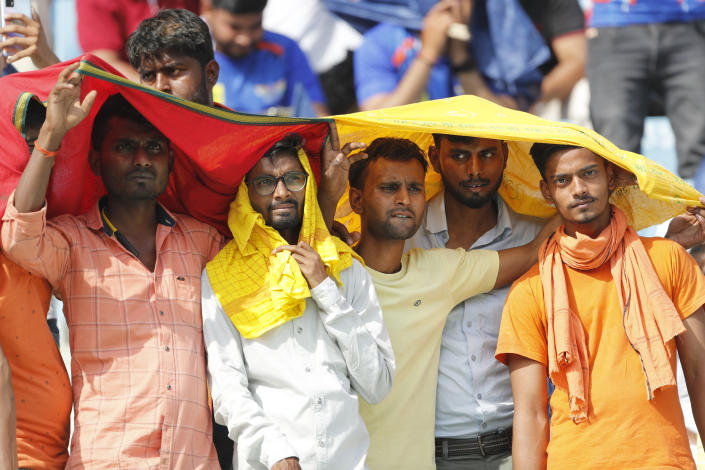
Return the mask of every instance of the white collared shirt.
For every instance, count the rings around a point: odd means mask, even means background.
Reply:
[[[494,358],[502,310],[510,287],[506,287],[475,296],[456,306],[449,315],[443,330],[436,401],[436,437],[463,438],[511,427],[513,414],[513,402],[508,369]],[[512,211],[501,198],[497,196],[498,219],[496,225],[480,237],[469,249],[501,250],[523,245],[533,240],[543,226],[541,219],[521,215]],[[412,239],[406,242],[405,249],[418,248],[426,249],[444,247],[449,239],[445,210],[444,193],[440,192],[428,202],[422,225]]]
[[[390,393],[395,366],[391,342],[382,318],[381,310],[370,276],[361,264],[353,259],[353,265],[341,272],[342,289],[330,277],[311,290],[303,315],[279,326],[257,338],[244,339],[234,327],[214,293],[205,270],[202,276],[202,302],[203,328],[208,364],[208,376],[216,421],[228,427],[230,438],[238,442],[233,464],[236,469],[268,469],[279,460],[289,457],[299,457],[301,468],[321,470],[366,470],[365,461],[369,445],[369,436],[358,411],[358,394],[368,402],[377,403]]]

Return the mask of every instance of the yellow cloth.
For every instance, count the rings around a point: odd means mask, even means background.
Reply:
[[[415,142],[425,151],[433,144],[432,132],[504,140],[508,142],[509,156],[499,194],[517,212],[546,218],[554,213],[554,209],[545,203],[539,188],[540,176],[529,153],[530,146],[536,142],[574,145],[587,148],[636,176],[639,185],[621,186],[612,194],[611,201],[627,215],[630,225],[637,230],[659,223],[683,212],[687,206],[698,206],[699,193],[689,185],[659,165],[640,155],[622,150],[594,131],[573,124],[549,121],[530,114],[509,109],[471,95],[465,95],[446,99],[422,102],[409,105],[337,116],[334,116],[341,142],[370,142],[378,137],[396,137],[407,138]],[[359,217],[351,211],[346,194],[339,204],[336,216],[352,230],[359,230]],[[443,188],[440,176],[430,168],[426,181],[426,194],[429,199]]]
[[[233,238],[206,267],[211,285],[223,308],[243,338],[255,338],[280,325],[303,314],[305,307],[305,299],[310,296],[308,285],[297,263],[288,251],[270,254],[276,247],[288,244],[276,230],[266,225],[263,217],[251,207],[247,186],[243,181],[230,207],[228,222]],[[298,157],[309,178],[306,188],[302,225],[298,240],[307,242],[321,257],[328,273],[340,284],[340,272],[352,265],[352,257],[359,259],[352,249],[336,237],[331,236],[324,222],[317,202],[316,185],[307,156],[303,150],[299,150]]]

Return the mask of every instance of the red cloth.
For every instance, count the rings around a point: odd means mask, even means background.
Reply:
[[[83,51],[89,52],[102,49],[118,51],[123,59],[127,59],[125,45],[128,37],[139,25],[141,21],[155,15],[159,9],[176,8],[188,9],[199,15],[200,9],[200,0],[162,0],[151,2],[147,0],[77,0],[76,4],[78,33],[80,45]]]
[[[56,159],[47,194],[49,217],[67,213],[78,215],[87,212],[105,191],[101,179],[91,172],[88,163],[92,122],[99,108],[107,97],[119,92],[171,140],[175,155],[175,164],[167,190],[159,199],[166,207],[175,213],[185,213],[214,226],[228,237],[227,217],[229,206],[244,175],[269,147],[289,133],[300,133],[305,140],[304,147],[308,154],[315,173],[320,175],[320,151],[329,132],[329,119],[282,118],[239,114],[226,109],[201,106],[140,86],[133,82],[122,82],[105,71],[119,75],[111,66],[94,56],[85,55],[81,69],[83,75],[82,94],[98,89],[98,96],[89,116],[65,136]],[[29,157],[27,145],[19,132],[26,102],[32,93],[44,101],[56,82],[59,72],[77,59],[40,70],[7,76],[0,79],[0,165],[0,217],[4,213],[7,199],[16,186]]]

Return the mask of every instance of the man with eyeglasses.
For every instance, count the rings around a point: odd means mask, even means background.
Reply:
[[[365,463],[370,438],[358,411],[358,395],[370,403],[378,403],[390,392],[395,366],[392,348],[372,280],[351,248],[328,232],[316,199],[316,187],[305,152],[300,149],[301,137],[290,135],[275,144],[248,173],[231,207],[228,222],[234,239],[208,264],[202,275],[202,311],[209,377],[215,420],[228,428],[230,438],[238,442],[234,466],[242,470],[281,469],[358,470],[368,469]]]

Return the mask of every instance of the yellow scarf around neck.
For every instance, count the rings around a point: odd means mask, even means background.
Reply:
[[[251,207],[247,185],[243,180],[230,207],[228,222],[233,238],[206,267],[211,285],[224,310],[244,338],[255,338],[280,325],[303,314],[306,300],[310,295],[307,282],[290,252],[285,250],[274,255],[270,254],[276,247],[289,244],[276,230],[266,224],[262,215]],[[316,184],[307,156],[303,150],[299,150],[298,158],[308,176],[305,192],[304,208],[299,240],[307,242],[321,257],[328,273],[341,285],[340,272],[351,266],[353,256],[361,261],[355,252],[337,237],[331,236],[324,222],[317,200]]]

